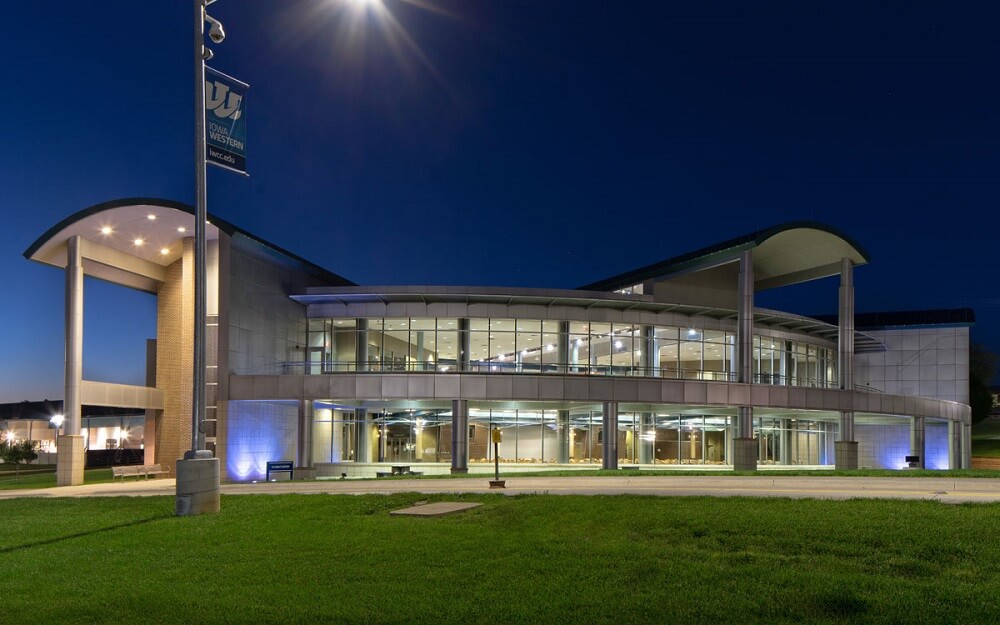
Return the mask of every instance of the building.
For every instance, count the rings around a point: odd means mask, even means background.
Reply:
[[[137,453],[143,448],[145,417],[141,410],[111,407],[81,405],[81,432],[88,467],[108,466],[141,462],[143,454]],[[63,420],[63,402],[59,400],[46,401],[28,401],[0,404],[0,441],[30,441],[38,455],[35,464],[54,464],[56,460],[56,445],[57,433]]]
[[[910,323],[897,323],[900,317],[855,315],[853,273],[869,255],[849,237],[817,223],[785,224],[574,289],[479,287],[359,286],[213,216],[208,227],[207,444],[221,459],[229,480],[262,479],[267,461],[293,459],[303,475],[373,475],[392,466],[425,472],[467,472],[493,466],[489,430],[501,429],[500,462],[534,467],[709,466],[750,470],[764,466],[969,467],[968,344],[972,315],[968,310],[917,314]],[[193,309],[193,208],[175,202],[141,198],[107,202],[74,214],[45,232],[24,255],[67,271],[67,423],[80,403],[146,410],[145,461],[171,466],[190,445]],[[147,386],[135,387],[80,379],[83,274],[157,294],[157,333]],[[756,292],[838,275],[840,306],[835,318],[813,318],[754,306]],[[73,455],[72,426],[67,426],[67,456]]]

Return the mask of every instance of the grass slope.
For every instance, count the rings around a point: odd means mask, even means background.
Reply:
[[[483,502],[481,509],[437,519],[390,517],[387,512],[430,497],[412,494],[389,496],[290,495],[223,498],[222,514],[189,518],[172,517],[173,498],[0,500],[0,586],[3,590],[1,620],[4,624],[33,623],[457,623],[995,623],[1000,612],[1000,545],[992,539],[1000,529],[1000,506],[949,506],[933,502],[768,500],[748,499],[472,495],[446,498]]]

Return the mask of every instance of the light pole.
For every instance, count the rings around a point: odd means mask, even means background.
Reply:
[[[63,424],[65,420],[65,416],[62,414],[57,414],[50,417],[50,422],[55,428],[55,440],[58,441],[59,435]]]
[[[226,38],[221,23],[207,14],[205,8],[216,0],[194,0],[194,50],[195,106],[195,189],[196,197],[194,251],[194,335],[191,447],[177,463],[175,511],[179,515],[192,515],[219,511],[220,463],[209,450],[204,449],[205,382],[206,266],[206,234],[207,212],[206,166],[205,95],[205,61],[212,57],[212,52],[204,45],[205,23],[210,23],[209,38],[215,43],[220,43]]]

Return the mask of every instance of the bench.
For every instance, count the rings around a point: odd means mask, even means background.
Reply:
[[[127,477],[137,477],[142,476],[147,480],[151,474],[152,476],[170,473],[168,469],[163,469],[160,464],[155,464],[151,465],[129,465],[112,467],[113,478],[121,478],[122,482]]]
[[[380,471],[376,471],[376,477],[407,476],[405,475],[414,476],[419,476],[423,473],[419,471],[412,471],[408,465],[393,465],[390,472]]]

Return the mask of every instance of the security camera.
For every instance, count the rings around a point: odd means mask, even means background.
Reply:
[[[209,31],[208,36],[214,43],[219,44],[223,42],[225,38],[225,34],[222,23],[210,16],[206,15],[205,18],[207,22],[211,25]]]

